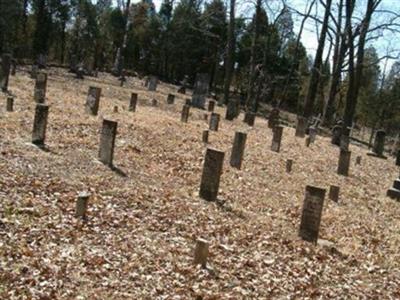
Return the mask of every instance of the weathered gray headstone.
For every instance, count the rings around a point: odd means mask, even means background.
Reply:
[[[135,112],[136,110],[138,96],[137,93],[131,93],[131,97],[129,105],[129,111]]]
[[[47,74],[43,72],[38,72],[36,78],[34,90],[34,100],[38,103],[45,103],[46,94],[47,84]]]
[[[168,94],[167,100],[167,104],[174,104],[175,99],[175,95],[171,94]]]
[[[158,78],[155,76],[150,76],[149,79],[148,86],[148,90],[151,91],[156,91],[158,83]]]
[[[296,129],[295,136],[298,137],[304,138],[305,136],[307,124],[307,119],[302,116],[298,116],[297,119],[297,124]]]
[[[378,130],[375,135],[374,145],[373,146],[373,150],[372,148],[373,153],[368,153],[368,155],[371,155],[384,158],[384,150],[385,140],[386,134],[384,130]]]
[[[342,131],[342,126],[338,125],[335,125],[332,129],[332,136],[331,143],[335,145],[340,146],[340,143]]]
[[[101,88],[91,86],[90,88],[89,86],[88,94],[86,102],[86,112],[93,115],[97,115],[98,114],[99,104],[101,92]]]
[[[181,116],[181,122],[187,123],[188,121],[190,109],[190,106],[186,104],[185,104],[182,109]]]
[[[282,139],[283,130],[283,126],[276,126],[274,127],[273,128],[273,135],[271,147],[271,150],[275,152],[280,152],[281,141]]]
[[[230,161],[230,165],[235,168],[240,169],[242,164],[245,147],[246,142],[247,134],[243,132],[236,132],[234,138],[233,144]]]
[[[335,202],[338,202],[339,199],[340,187],[332,185],[331,184],[329,191],[329,199]]]
[[[38,65],[34,64],[33,63],[30,74],[31,79],[36,79],[38,71],[39,71],[39,69]]]
[[[280,110],[276,108],[274,108],[270,113],[268,121],[268,126],[269,128],[273,128],[278,125],[279,125],[279,120]]]
[[[337,172],[339,175],[348,176],[349,172],[350,162],[351,155],[351,151],[346,150],[344,149],[340,149],[340,153],[339,157],[338,168]]]
[[[207,93],[208,95],[209,83],[210,79],[208,74],[202,73],[198,74],[197,74],[193,93],[192,98],[192,106],[203,109],[205,108],[205,104]]]
[[[208,254],[209,252],[209,242],[203,239],[197,239],[197,240],[194,257],[194,264],[197,265],[199,264],[203,267],[201,268],[206,268]]]
[[[291,173],[292,169],[293,161],[292,159],[288,159],[286,162],[286,171],[287,173]]]
[[[86,192],[82,192],[80,193],[79,194],[76,203],[76,214],[75,212],[76,217],[82,218],[84,219],[86,218],[86,214],[88,203],[88,201],[90,197],[90,193]]]
[[[13,112],[14,98],[12,96],[8,96],[10,97],[7,97],[7,104],[6,108],[7,112]]]
[[[208,103],[208,110],[209,112],[213,112],[215,107],[215,103],[217,103],[213,100],[210,100]]]
[[[103,122],[101,134],[100,141],[99,160],[103,163],[109,166],[113,166],[113,160],[115,141],[117,131],[117,127],[118,123],[114,121],[108,120],[103,120]]]
[[[303,205],[301,221],[299,235],[303,240],[315,243],[317,243],[318,239],[322,213],[323,205],[326,191],[327,190],[311,186],[306,186],[305,197]]]
[[[47,123],[48,118],[49,106],[44,104],[40,103],[36,105],[34,121],[33,125],[32,138],[32,143],[39,146],[44,146],[45,142]]]
[[[212,112],[210,117],[209,128],[212,131],[218,131],[219,125],[220,115],[217,113]]]
[[[206,153],[201,180],[200,189],[199,193],[200,197],[208,201],[215,201],[217,198],[219,187],[220,181],[220,177],[222,172],[224,157],[224,152],[214,149],[208,147]]]
[[[209,132],[208,130],[204,130],[202,134],[202,139],[203,143],[207,144],[208,142],[209,136]]]
[[[256,113],[248,111],[248,112],[245,113],[244,119],[244,123],[245,123],[250,126],[254,126],[256,115]]]
[[[9,77],[10,73],[11,61],[11,54],[5,53],[6,54],[2,54],[1,58],[0,73],[0,85],[1,89],[3,92],[7,92],[8,88]]]

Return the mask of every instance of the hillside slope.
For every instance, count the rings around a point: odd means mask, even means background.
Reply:
[[[168,93],[177,91],[175,86],[160,84],[156,93],[149,93],[138,79],[130,78],[122,89],[114,78],[106,74],[79,82],[60,69],[50,69],[46,96],[50,109],[45,152],[30,144],[35,103],[32,96],[34,83],[25,71],[10,79],[10,89],[15,96],[15,113],[5,113],[5,97],[1,94],[0,121],[0,299],[194,299],[347,298],[400,298],[400,204],[384,196],[399,172],[391,159],[383,160],[367,156],[365,150],[351,145],[352,157],[350,176],[345,178],[336,174],[339,150],[326,138],[318,137],[316,143],[307,148],[303,139],[295,138],[293,129],[285,128],[280,154],[270,151],[272,133],[265,120],[257,119],[254,129],[241,122],[244,116],[233,122],[223,121],[224,108],[215,108],[222,116],[219,132],[210,132],[210,146],[225,151],[225,163],[221,183],[218,203],[209,203],[197,197],[206,146],[201,141],[202,130],[209,128],[202,111],[192,108],[188,124],[180,123],[180,112],[186,96],[178,94],[175,105],[167,106],[166,100]],[[332,203],[326,196],[322,218],[320,238],[331,242],[316,246],[300,240],[297,236],[306,184],[326,188],[332,184],[339,185],[341,190],[339,203]],[[103,118],[119,121],[114,160],[118,173],[97,161],[99,135]],[[239,171],[228,166],[231,147],[235,130],[248,131],[243,168]],[[199,236],[210,241],[209,271],[192,265],[195,242]],[[99,116],[95,117],[85,114],[84,107],[89,84],[102,87]],[[93,193],[89,203],[88,222],[74,218],[76,195],[85,189]],[[136,113],[127,111],[130,94],[133,90],[140,94]],[[288,158],[294,159],[292,174],[286,174],[285,163]],[[161,104],[157,107],[150,107],[150,100],[154,97]],[[356,155],[363,155],[360,167],[354,164]],[[113,113],[114,105],[119,107],[119,113]]]

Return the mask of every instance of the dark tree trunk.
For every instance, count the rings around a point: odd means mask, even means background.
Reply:
[[[235,28],[235,0],[230,0],[230,13],[228,31],[227,53],[226,54],[225,67],[224,90],[224,94],[223,103],[227,104],[229,100],[230,86],[232,79],[234,63],[235,40],[235,36],[234,32]]]

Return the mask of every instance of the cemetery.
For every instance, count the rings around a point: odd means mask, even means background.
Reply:
[[[187,88],[184,94],[178,93],[179,87],[151,77],[147,88],[145,80],[126,75],[123,87],[111,74],[99,72],[98,77],[86,77],[83,81],[61,68],[49,68],[32,79],[29,66],[18,66],[16,75],[9,77],[7,92],[0,95],[0,298],[53,299],[115,299],[246,299],[343,297],[348,298],[400,298],[399,253],[400,234],[399,161],[384,152],[381,132],[372,150],[351,141],[347,150],[334,144],[331,135],[319,134],[315,128],[305,135],[305,121],[299,117],[298,124],[282,125],[277,110],[271,110],[271,119],[242,112],[232,121],[225,119],[226,107],[218,105],[207,93],[195,93],[193,105],[189,99],[193,91]]]

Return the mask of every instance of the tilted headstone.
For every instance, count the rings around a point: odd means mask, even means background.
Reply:
[[[288,159],[286,162],[286,171],[287,173],[291,173],[293,164],[293,160],[292,159]]]
[[[38,146],[44,146],[45,142],[47,123],[48,118],[49,106],[44,104],[40,103],[36,105],[35,112],[32,135],[32,143]]]
[[[332,136],[331,143],[335,145],[340,146],[340,143],[342,131],[342,126],[338,125],[335,125],[332,129]]]
[[[348,176],[349,172],[350,162],[351,155],[351,151],[345,150],[346,149],[341,149],[340,152],[337,172],[339,175]]]
[[[175,99],[175,95],[171,94],[168,94],[167,100],[167,104],[174,104]]]
[[[240,169],[242,164],[245,147],[247,136],[247,134],[243,132],[236,132],[234,138],[233,144],[230,161],[230,165],[235,168]]]
[[[302,116],[298,116],[297,118],[297,122],[295,136],[298,137],[304,138],[305,136],[307,124],[307,120],[306,118]]]
[[[280,152],[281,143],[283,131],[283,126],[275,126],[273,129],[273,135],[271,147],[271,150],[275,152]]]
[[[151,76],[149,77],[148,86],[148,90],[151,91],[156,91],[158,83],[158,78],[155,76]]]
[[[217,113],[213,113],[215,112],[211,113],[209,125],[209,130],[214,131],[218,131],[219,125],[220,115]]]
[[[135,112],[136,110],[138,95],[137,93],[131,93],[131,97],[129,105],[129,111]]]
[[[206,95],[207,97],[208,92],[210,79],[208,74],[202,73],[198,74],[197,74],[193,93],[192,98],[192,106],[204,109],[205,107]]]
[[[203,267],[201,268],[206,268],[208,254],[209,252],[209,242],[203,239],[197,239],[194,257],[194,264],[197,265],[199,264]]]
[[[7,92],[8,90],[9,77],[10,73],[11,61],[11,54],[7,53],[3,54],[2,54],[1,58],[0,75],[0,85],[1,89],[3,92]]]
[[[274,108],[270,113],[268,121],[268,126],[269,128],[273,128],[278,125],[279,125],[279,120],[280,110],[276,108]]]
[[[209,139],[209,132],[208,130],[204,130],[202,134],[202,139],[203,143],[207,144]]]
[[[339,199],[340,187],[332,185],[331,184],[329,191],[329,199],[335,202],[338,202]]]
[[[7,97],[7,104],[6,108],[7,112],[13,112],[14,98],[12,96],[8,96],[10,97]]]
[[[256,113],[248,111],[248,112],[245,113],[244,119],[244,123],[245,123],[250,126],[253,127],[255,122],[256,114]]]
[[[91,195],[87,192],[82,192],[80,193],[79,194],[76,203],[76,211],[75,216],[81,218],[85,219],[86,218],[86,214],[88,203],[88,201]]]
[[[317,243],[318,239],[321,220],[323,205],[326,191],[327,190],[311,186],[306,186],[305,197],[302,210],[301,222],[300,226],[299,235],[303,240],[315,243]]]
[[[185,104],[182,109],[181,116],[181,122],[187,123],[188,121],[190,109],[190,106],[186,104]]]
[[[34,100],[38,103],[45,103],[46,94],[47,86],[47,74],[43,72],[38,72],[36,78],[34,90]]]
[[[88,113],[96,116],[98,114],[99,104],[101,92],[101,88],[91,86],[90,88],[89,86],[88,94],[86,102],[86,112]]]
[[[210,100],[208,103],[208,110],[209,112],[213,112],[215,108],[215,103],[217,103],[213,100]]]
[[[217,198],[219,188],[221,173],[222,173],[224,157],[224,152],[214,149],[208,148],[206,152],[202,175],[201,180],[199,196],[203,199],[210,201],[215,201]]]
[[[108,120],[103,120],[103,122],[101,134],[100,141],[99,160],[103,163],[109,166],[113,166],[113,160],[115,141],[117,131],[117,127],[118,123],[114,121]]]

